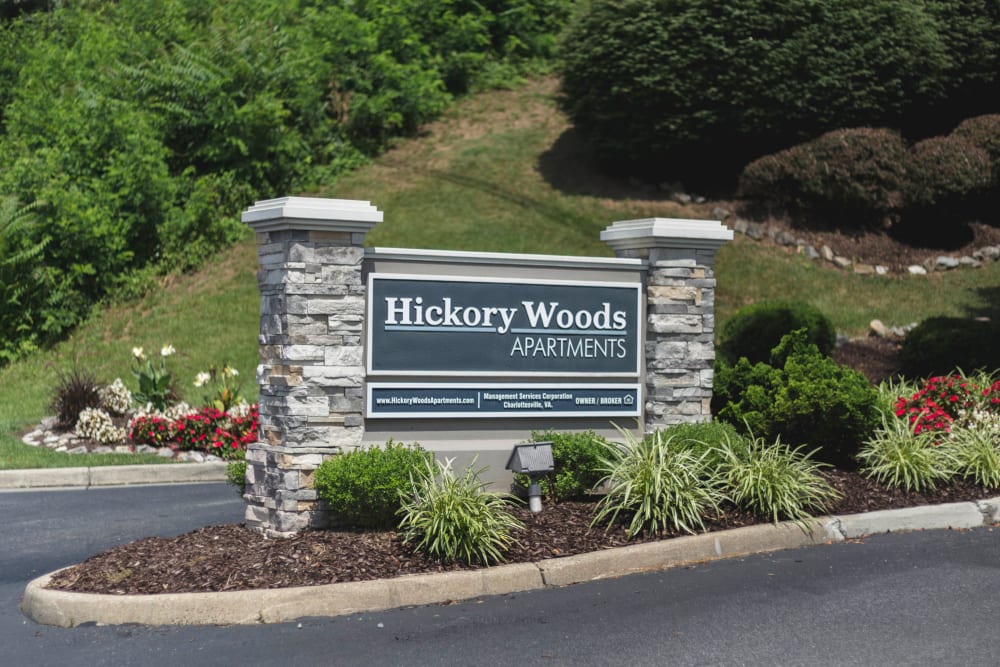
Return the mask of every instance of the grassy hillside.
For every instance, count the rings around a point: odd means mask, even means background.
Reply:
[[[587,154],[553,104],[555,85],[552,80],[537,80],[515,90],[487,92],[467,99],[416,138],[401,142],[381,158],[313,195],[369,200],[385,212],[385,221],[371,233],[369,244],[385,246],[610,256],[610,249],[599,241],[599,232],[614,220],[647,217],[708,217],[710,206],[681,206],[650,190],[599,176],[589,166]],[[191,401],[200,398],[192,383],[197,371],[228,361],[240,371],[246,396],[254,398],[258,318],[255,248],[249,234],[242,243],[217,255],[201,272],[173,278],[138,303],[100,310],[64,344],[0,371],[0,467],[17,467],[25,458],[14,434],[46,414],[57,373],[75,363],[108,382],[119,376],[129,382],[130,349],[138,345],[154,352],[169,341],[179,352],[170,360],[180,392]],[[984,268],[923,277],[869,277],[850,275],[740,238],[720,250],[717,266],[718,287],[717,318],[720,325],[738,306],[768,297],[809,300],[831,317],[839,330],[859,334],[873,317],[897,325],[939,314],[962,315],[984,307],[984,294],[1000,285],[1000,262]]]

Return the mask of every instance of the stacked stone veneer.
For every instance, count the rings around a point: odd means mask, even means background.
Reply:
[[[307,528],[328,526],[333,517],[318,499],[313,486],[314,471],[324,459],[362,445],[365,428],[365,338],[366,294],[364,237],[383,215],[367,202],[293,197],[259,202],[245,212],[243,218],[257,233],[261,298],[260,363],[257,374],[260,387],[260,440],[247,448],[246,525],[271,537],[291,536]],[[732,238],[732,232],[715,221],[651,219],[616,222],[600,235],[621,257],[639,259],[646,270],[645,385],[645,429],[681,422],[709,419],[714,351],[714,255],[719,245]]]
[[[714,257],[718,247],[733,237],[733,232],[716,220],[651,219],[616,222],[601,233],[601,238],[613,248],[618,256],[644,259],[647,263],[646,287],[645,376],[645,429],[649,431],[674,423],[710,420],[714,357],[714,298],[716,282],[714,276]]]
[[[260,365],[257,372],[260,389],[260,442],[248,446],[245,500],[247,525],[270,536],[289,536],[309,527],[321,527],[329,524],[329,513],[317,499],[313,486],[313,472],[324,459],[361,444],[364,428],[364,378],[363,329],[366,304],[366,284],[362,277],[363,241],[368,231],[383,218],[381,213],[367,202],[302,198],[286,198],[259,202],[245,212],[243,218],[257,233],[259,264],[258,281],[261,294]]]

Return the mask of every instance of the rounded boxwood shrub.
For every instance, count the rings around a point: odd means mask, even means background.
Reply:
[[[994,180],[1000,179],[1000,114],[987,114],[966,119],[956,127],[951,136],[963,140],[985,151],[990,157]]]
[[[772,209],[783,211],[795,212],[809,207],[802,183],[807,178],[811,178],[818,170],[814,157],[808,148],[808,144],[800,144],[790,148],[758,158],[744,167],[739,177],[737,193],[740,197]]]
[[[744,433],[770,441],[779,440],[791,446],[807,445],[818,449],[815,458],[842,467],[850,467],[862,442],[868,439],[879,421],[878,394],[863,375],[824,356],[814,344],[809,343],[804,329],[784,336],[771,355],[773,365],[762,363],[753,364],[743,357],[733,365],[722,362],[717,364],[714,382],[713,410],[719,420],[728,422]]]
[[[773,208],[783,209],[794,214],[806,214],[799,223],[830,222],[842,227],[857,227],[876,224],[899,208],[906,175],[905,167],[906,145],[899,133],[887,129],[853,128],[828,132],[817,139],[756,160],[745,167],[740,177],[739,187],[742,196]]]
[[[373,446],[332,457],[321,464],[315,472],[314,487],[318,495],[341,520],[356,528],[391,528],[397,524],[396,514],[401,505],[401,494],[412,494],[411,475],[425,466],[432,456],[418,445],[407,445],[390,441],[383,447]]]
[[[1000,326],[996,323],[949,317],[935,317],[924,320],[905,337],[900,354],[900,360],[904,374],[909,377],[926,377],[949,374],[958,369],[968,372],[982,369],[990,373],[1000,368],[1000,348],[996,345],[1000,337]]]
[[[995,225],[1000,224],[995,214],[1000,204],[1000,114],[987,114],[968,118],[958,125],[952,133],[953,137],[966,141],[987,153],[989,157],[992,175],[991,187],[970,203],[971,212],[980,220]]]
[[[815,345],[822,354],[829,355],[833,350],[836,339],[834,327],[828,318],[817,308],[808,303],[788,301],[764,301],[742,308],[729,319],[723,327],[718,348],[719,358],[731,364],[745,356],[751,363],[769,362],[772,349],[777,346],[785,335],[804,328],[807,341]]]
[[[583,432],[534,431],[531,436],[531,442],[550,441],[552,445],[554,472],[545,479],[539,481],[543,493],[558,500],[567,500],[590,494],[603,476],[600,469],[602,456],[606,453],[606,439],[590,430]],[[531,481],[527,475],[516,475],[517,482],[525,488]]]
[[[989,156],[986,151],[957,136],[931,137],[914,144],[909,151],[906,161],[907,178],[903,193],[906,206],[911,208],[936,207],[957,202],[987,188],[990,184],[992,176]]]

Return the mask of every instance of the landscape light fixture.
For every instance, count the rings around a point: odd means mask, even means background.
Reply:
[[[530,484],[528,488],[529,504],[530,511],[536,513],[542,510],[540,479],[554,470],[554,465],[551,442],[538,442],[514,446],[512,453],[506,465],[507,470],[528,475],[530,479]]]

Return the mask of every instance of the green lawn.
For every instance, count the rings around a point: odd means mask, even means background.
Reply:
[[[444,119],[429,126],[420,137],[402,141],[382,158],[315,193],[322,196],[368,200],[385,212],[385,221],[372,232],[368,244],[383,246],[610,256],[612,251],[599,240],[599,232],[615,220],[649,217],[708,217],[709,206],[680,206],[657,192],[606,178],[589,168],[586,153],[554,106],[554,82],[538,79],[517,90],[488,92],[461,101]],[[23,445],[15,435],[49,413],[52,389],[60,372],[77,364],[108,383],[118,376],[134,387],[129,368],[131,347],[140,346],[154,353],[169,341],[179,353],[169,359],[179,393],[193,403],[202,398],[192,384],[196,372],[226,361],[239,370],[246,398],[256,399],[258,305],[255,246],[249,234],[244,242],[223,252],[197,274],[168,278],[159,289],[134,304],[101,309],[67,341],[54,349],[0,370],[0,468],[111,464],[122,463],[118,457],[58,455]],[[859,335],[873,317],[895,326],[937,315],[966,315],[997,311],[996,294],[1000,285],[1000,264],[927,276],[866,277],[849,274],[778,249],[741,238],[721,248],[717,261],[717,322],[719,327],[739,306],[765,298],[799,299],[813,303],[831,318],[839,331]]]

